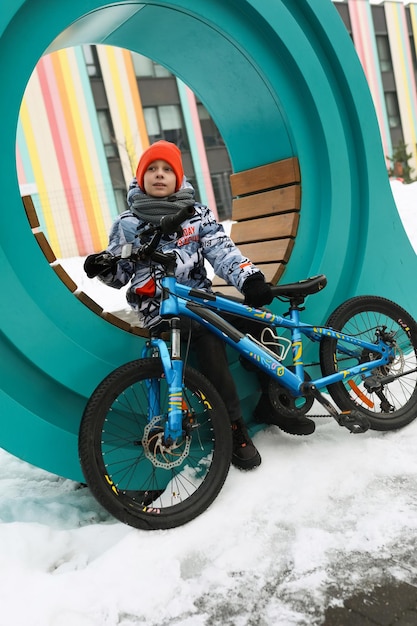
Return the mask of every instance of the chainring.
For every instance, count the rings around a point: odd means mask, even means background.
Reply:
[[[268,385],[268,394],[271,403],[276,412],[283,417],[293,418],[305,415],[312,407],[314,403],[314,399],[312,395],[297,397],[292,396],[288,389],[285,388],[276,381],[271,379]],[[305,372],[305,381],[311,380],[311,377]],[[294,370],[292,366],[287,369]]]

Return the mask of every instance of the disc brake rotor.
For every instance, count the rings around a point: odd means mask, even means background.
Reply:
[[[151,462],[156,467],[165,469],[169,469],[180,466],[189,453],[192,438],[187,436],[181,439],[176,439],[172,444],[166,445],[164,435],[164,429],[161,425],[161,416],[157,415],[152,418],[144,429],[143,437],[141,441],[145,455]]]

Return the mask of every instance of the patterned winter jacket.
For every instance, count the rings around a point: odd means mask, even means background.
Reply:
[[[212,283],[208,276],[204,263],[206,259],[212,266],[215,274],[241,291],[244,281],[251,275],[260,271],[251,262],[248,258],[244,257],[224,230],[223,226],[217,222],[213,213],[208,207],[196,202],[194,215],[182,223],[183,235],[178,239],[176,234],[163,236],[157,249],[166,252],[174,251],[177,258],[176,277],[179,282],[187,286],[212,291]],[[136,310],[143,325],[149,328],[160,321],[159,310],[161,293],[160,284],[162,268],[153,262],[135,262],[120,260],[117,265],[116,274],[98,278],[107,285],[118,289],[130,283],[127,293],[128,303]],[[138,242],[137,237],[147,224],[136,216],[131,210],[127,210],[117,217],[111,228],[107,251],[115,255],[120,255],[122,246],[126,243]]]

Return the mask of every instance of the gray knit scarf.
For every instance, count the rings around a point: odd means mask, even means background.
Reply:
[[[168,214],[174,214],[183,208],[190,206],[194,206],[195,202],[194,195],[194,189],[181,189],[177,192],[165,198],[158,198],[142,193],[135,195],[130,207],[132,211],[141,219],[155,225],[159,224],[162,217]]]

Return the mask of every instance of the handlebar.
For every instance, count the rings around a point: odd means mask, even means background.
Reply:
[[[181,209],[173,215],[167,215],[163,216],[157,225],[151,224],[144,229],[140,236],[142,245],[135,249],[134,243],[124,244],[120,257],[112,257],[116,260],[124,259],[135,260],[142,260],[151,259],[167,267],[172,265],[175,261],[176,257],[173,253],[166,254],[156,250],[162,236],[177,233],[179,236],[182,232],[180,228],[182,223],[194,214],[194,206],[188,206]],[[151,240],[144,242],[145,237],[151,235]]]

